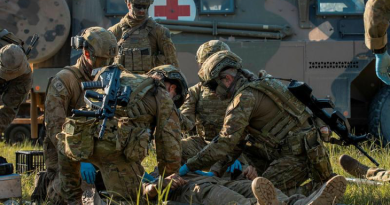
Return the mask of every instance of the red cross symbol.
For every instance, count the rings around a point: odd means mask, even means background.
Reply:
[[[155,6],[155,17],[165,17],[170,20],[178,20],[178,17],[181,16],[190,16],[190,5],[180,5],[178,4],[178,0],[165,0],[167,1],[167,5],[165,6]]]

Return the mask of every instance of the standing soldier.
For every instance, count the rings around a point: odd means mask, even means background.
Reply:
[[[372,50],[376,57],[376,73],[379,78],[386,84],[390,85],[390,79],[388,67],[390,66],[390,57],[387,50],[387,30],[389,25],[390,15],[390,1],[386,0],[369,0],[366,5],[364,15],[365,37],[365,42],[367,47]]]
[[[13,120],[15,118],[20,106],[27,97],[32,85],[32,73],[26,56],[24,52],[20,46],[13,44],[8,44],[0,49],[0,93],[4,106],[0,110],[0,133],[3,133],[4,131]],[[0,40],[0,44],[3,42]]]
[[[154,135],[159,170],[164,170],[166,175],[177,173],[180,167],[181,152],[180,139],[180,124],[174,103],[162,82],[146,75],[140,75],[127,72],[122,72],[120,79],[121,86],[129,86],[132,90],[127,107],[117,105],[114,117],[107,120],[105,132],[101,139],[97,139],[102,121],[98,121],[94,118],[78,117],[68,118],[63,127],[63,132],[56,137],[61,139],[59,146],[59,156],[61,187],[63,195],[69,204],[81,204],[80,181],[80,175],[79,171],[80,161],[93,163],[101,171],[104,183],[113,200],[119,202],[130,201],[135,202],[144,171],[141,162],[146,156],[149,142]]]
[[[118,42],[119,49],[119,53],[114,62],[118,63],[124,66],[126,70],[141,74],[145,73],[154,67],[161,65],[170,64],[178,68],[178,63],[176,55],[176,50],[172,41],[169,30],[155,22],[152,18],[148,16],[148,11],[149,7],[155,0],[125,0],[129,10],[128,14],[123,17],[119,23],[109,28],[109,30],[113,32]]]
[[[73,37],[73,48],[83,50],[83,54],[77,61],[75,65],[66,67],[62,70],[52,79],[48,88],[45,104],[45,116],[46,136],[44,140],[44,148],[45,160],[47,171],[47,177],[50,183],[47,189],[47,194],[50,201],[56,204],[60,204],[64,203],[63,199],[60,194],[60,182],[58,176],[58,169],[57,140],[56,135],[61,132],[66,117],[71,116],[71,110],[80,108],[85,106],[84,97],[84,92],[81,87],[81,82],[92,81],[91,72],[94,68],[102,67],[108,65],[111,58],[116,56],[118,49],[115,37],[112,33],[100,27],[92,27],[85,30],[81,36]],[[93,184],[95,179],[95,169],[93,165],[88,163],[83,163],[81,167],[81,176],[88,184]]]
[[[270,180],[276,187],[289,194],[291,193],[310,177],[315,181],[315,185],[322,184],[332,176],[332,170],[327,152],[320,139],[320,135],[315,124],[305,106],[290,93],[280,81],[270,78],[264,78],[250,82],[241,73],[241,58],[229,51],[221,51],[214,54],[206,60],[198,74],[202,82],[222,98],[233,98],[226,111],[223,128],[219,133],[219,137],[215,139],[194,157],[189,159],[181,168],[179,173],[183,174],[209,166],[220,160],[225,160],[229,164],[244,152],[249,159],[256,161],[262,160],[264,162],[256,164],[256,169],[261,170],[262,176]]]

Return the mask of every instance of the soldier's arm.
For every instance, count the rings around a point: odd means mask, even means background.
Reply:
[[[177,69],[179,66],[176,53],[176,49],[171,39],[170,30],[162,26],[158,26],[156,29],[157,41],[158,50],[164,55],[166,64],[169,64],[175,66]]]
[[[156,98],[157,103],[159,106],[157,117],[159,118],[156,127],[155,138],[156,144],[156,148],[158,167],[161,173],[165,170],[165,176],[175,173],[177,173],[181,165],[181,133],[179,116],[177,114],[175,106],[167,91],[163,89],[159,89]]]
[[[118,23],[114,25],[107,29],[112,32],[116,38],[117,42],[118,41],[121,39],[122,35],[122,29],[120,28],[119,23]]]
[[[237,157],[242,151],[239,144],[243,142],[245,129],[249,124],[249,122],[253,108],[255,104],[255,98],[250,88],[239,93],[230,104],[227,109],[222,130],[219,134],[219,138],[217,140],[213,140],[209,145],[195,156],[187,161],[187,165],[190,170],[196,170],[213,165],[217,161],[225,159],[229,156]],[[228,161],[234,160],[233,158]]]
[[[10,81],[8,88],[3,95],[2,99],[4,106],[0,110],[0,133],[4,132],[4,131],[13,120],[15,118],[20,106],[27,97],[32,85],[32,73],[28,73]]]
[[[58,76],[52,79],[50,84],[46,95],[45,106],[45,119],[46,133],[46,137],[49,137],[53,145],[57,146],[57,142],[56,135],[62,131],[62,126],[65,121],[67,114],[68,110],[67,109],[69,105],[70,100],[69,98],[70,94],[68,89],[61,79]]]
[[[366,5],[364,16],[365,38],[365,42],[367,47],[372,50],[375,49],[380,49],[384,47],[387,43],[387,34],[386,32],[389,25],[390,15],[390,1],[386,0],[369,0]]]
[[[189,88],[188,93],[184,102],[180,109],[181,110],[181,114],[185,116],[190,123],[185,127],[182,126],[184,132],[192,130],[194,128],[196,120],[196,108],[199,96],[201,84],[199,83]]]

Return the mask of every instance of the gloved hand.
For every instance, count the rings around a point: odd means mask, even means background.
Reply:
[[[196,170],[195,173],[199,175],[213,177],[211,176],[215,176],[213,172],[204,172],[200,170]]]
[[[82,179],[88,183],[89,184],[94,184],[96,175],[96,171],[94,167],[91,163],[87,163],[81,162],[80,172],[81,172]]]
[[[376,74],[378,77],[378,78],[382,80],[385,84],[390,85],[390,78],[388,70],[388,67],[390,67],[390,57],[387,51],[385,53],[381,54],[375,54],[376,58]]]
[[[235,171],[236,169],[242,171],[242,166],[240,162],[241,161],[235,160],[235,162],[230,166],[228,168],[226,172],[234,173],[234,169]]]
[[[146,172],[145,172],[143,177],[142,182],[147,183],[151,183],[155,181],[156,179],[152,176]]]
[[[190,172],[190,171],[186,164],[184,164],[184,165],[180,167],[179,174],[181,176],[183,176]]]

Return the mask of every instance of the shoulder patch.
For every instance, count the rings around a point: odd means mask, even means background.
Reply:
[[[58,80],[54,82],[53,85],[55,89],[59,92],[61,92],[65,87],[63,83],[59,80]]]

